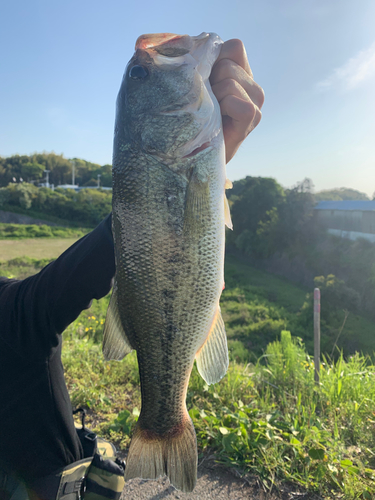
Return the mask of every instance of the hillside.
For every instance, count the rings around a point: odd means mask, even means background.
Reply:
[[[38,188],[32,184],[24,183],[9,184],[7,187],[0,188],[0,210],[8,212],[13,212],[35,218],[40,219],[45,219],[56,224],[68,226],[94,227],[101,222],[101,220],[111,212],[112,206],[112,194],[111,190],[94,189],[83,189],[78,192],[72,189],[57,188],[54,190],[43,187]]]
[[[285,279],[255,268],[236,256],[228,254],[225,263],[225,287],[221,300],[221,307],[226,326],[230,356],[232,360],[245,363],[256,360],[265,350],[268,344],[278,338],[281,330],[288,330],[303,341],[309,353],[313,355],[313,342],[312,301],[307,289],[295,285]],[[349,313],[337,342],[337,349],[335,342],[345,319],[345,312],[339,309],[325,321],[324,313],[326,306],[322,293],[322,334],[321,342],[322,352],[330,356],[334,347],[334,356],[338,355],[338,349],[343,349],[345,356],[357,351],[369,354],[375,353],[375,322],[360,315]],[[75,241],[69,238],[70,234],[66,231],[65,238],[61,239],[52,237],[13,241],[16,246],[14,251],[10,249],[11,239],[3,243],[0,254],[6,262],[0,263],[0,275],[25,278],[28,274],[36,272],[47,263],[46,258],[50,259]],[[33,256],[33,258],[21,257],[25,255]],[[101,336],[102,332],[98,330],[97,335]],[[18,258],[11,258],[12,254]]]
[[[303,306],[305,290],[228,256],[226,266],[226,288],[223,294],[222,307],[228,333],[231,359],[228,373],[220,383],[207,386],[194,367],[187,394],[187,405],[197,433],[200,462],[212,459],[227,467],[233,468],[251,484],[256,484],[264,490],[299,491],[302,498],[317,498],[302,491],[317,492],[326,500],[351,499],[371,500],[375,494],[375,452],[373,411],[375,394],[374,367],[370,359],[357,354],[346,360],[340,355],[335,363],[323,358],[321,366],[321,383],[319,387],[314,384],[312,359],[307,355],[302,341],[292,337],[285,327]],[[139,377],[136,357],[134,351],[121,362],[103,360],[101,345],[105,316],[109,300],[107,296],[82,313],[64,332],[63,357],[66,378],[73,405],[86,407],[89,427],[116,443],[123,456],[130,442],[130,438],[139,415],[140,402]],[[39,270],[49,260],[26,259],[12,259],[0,265],[0,275],[24,277]],[[243,355],[245,363],[237,362]],[[257,358],[258,349],[262,355]]]
[[[287,280],[251,266],[244,260],[240,261],[238,257],[228,253],[225,264],[225,280],[226,286],[221,299],[223,315],[226,324],[232,358],[244,362],[250,361],[262,354],[267,344],[277,338],[281,330],[290,330],[293,335],[302,339],[309,353],[313,355],[313,319],[312,290],[297,286]],[[346,313],[338,307],[333,310],[330,298],[325,302],[326,293],[323,285],[322,292],[321,349],[328,355],[337,355],[337,347],[344,350],[345,355],[357,351],[371,354],[375,353],[375,322],[358,314],[349,313],[344,324]]]
[[[227,231],[227,256],[236,255],[237,261],[251,266],[253,270],[239,273],[232,286],[228,274],[226,291],[223,295],[223,300],[227,300],[229,308],[241,310],[232,327],[234,331],[241,322],[241,313],[250,318],[266,317],[264,321],[253,321],[253,333],[259,336],[251,350],[245,334],[231,341],[231,346],[239,359],[246,360],[249,352],[255,349],[257,355],[268,340],[274,339],[274,327],[282,325],[304,340],[310,353],[312,348],[311,341],[312,324],[311,313],[312,302],[311,293],[314,287],[320,287],[322,295],[322,347],[325,352],[334,354],[339,346],[347,354],[357,351],[370,352],[374,351],[375,293],[375,245],[360,239],[354,242],[328,235],[314,215],[315,198],[312,192],[312,182],[307,178],[292,189],[283,189],[274,178],[247,177],[233,183],[233,190],[227,191],[233,221],[234,231]],[[98,189],[87,189],[77,192],[72,190],[39,188],[27,183],[14,183],[0,189],[0,208],[45,218],[61,225],[92,228],[102,220],[111,210],[111,192]],[[285,278],[298,288],[299,302],[292,310],[284,305],[282,310],[276,309],[272,298],[278,285],[274,281],[266,295],[262,296],[264,289],[259,281],[249,288],[255,269],[271,272]],[[253,296],[266,301],[259,304],[259,310],[242,311],[241,301],[241,295],[252,300]],[[236,287],[241,287],[238,297],[228,297]],[[248,282],[240,286],[243,275],[249,276]],[[280,296],[281,301],[287,287],[284,280],[284,289]],[[264,305],[266,312],[260,312]]]

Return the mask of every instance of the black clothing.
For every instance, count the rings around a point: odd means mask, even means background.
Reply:
[[[111,229],[111,216],[108,216],[97,228],[74,244],[57,259],[37,274],[23,280],[0,279],[0,469],[18,474],[26,482],[53,472],[83,458],[83,450],[76,433],[71,412],[71,405],[65,382],[61,357],[61,334],[70,323],[75,320],[82,310],[90,307],[92,299],[99,299],[110,291],[115,270],[113,241]]]

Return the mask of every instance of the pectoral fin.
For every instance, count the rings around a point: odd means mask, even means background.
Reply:
[[[228,201],[226,196],[225,194],[224,203],[224,209],[225,225],[232,230],[233,230],[233,226],[230,213],[230,209]],[[226,179],[225,185],[225,189],[231,189],[234,187],[233,186],[232,182],[228,179]]]
[[[226,372],[229,364],[227,342],[224,323],[221,314],[220,308],[218,306],[209,335],[205,343],[196,356],[197,367],[200,374],[207,384],[212,384],[217,382],[222,379]]]
[[[226,195],[224,197],[224,212],[225,224],[229,229],[233,230],[233,226],[231,218],[229,204]]]
[[[205,219],[210,216],[210,196],[208,180],[201,180],[196,173],[193,173],[187,189],[185,205],[184,222],[184,231],[194,230],[195,232],[201,229]]]
[[[105,359],[110,360],[110,359],[121,360],[133,350],[123,328],[118,309],[117,300],[117,284],[115,280],[112,294],[107,312],[104,328],[104,335],[103,346],[102,348]]]

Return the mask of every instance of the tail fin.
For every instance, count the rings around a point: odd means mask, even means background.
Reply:
[[[197,478],[197,448],[195,430],[191,420],[188,416],[182,425],[161,436],[151,431],[145,430],[137,424],[130,446],[125,473],[125,480],[137,477],[141,477],[145,479],[155,479],[164,474],[168,476],[172,485],[184,492],[190,492],[194,489]]]

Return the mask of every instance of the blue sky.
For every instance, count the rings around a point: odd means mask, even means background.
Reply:
[[[265,90],[266,98],[261,122],[228,166],[228,177],[234,181],[247,175],[275,177],[283,186],[290,187],[306,177],[313,179],[316,190],[345,186],[357,189],[371,195],[375,189],[375,2],[371,0],[218,0],[179,2],[167,0],[137,2],[85,0],[14,0],[0,4],[1,29],[0,34],[0,155],[27,154],[44,151],[62,153],[68,158],[79,157],[100,164],[111,163],[115,102],[124,69],[133,52],[135,40],[141,33],[168,32],[196,35],[204,31],[214,31],[224,39],[239,38],[244,41],[255,79]]]

